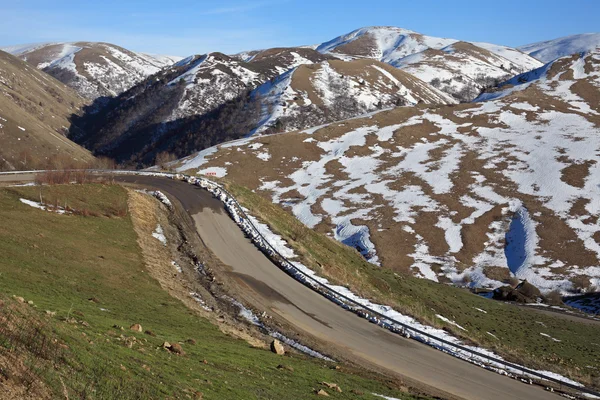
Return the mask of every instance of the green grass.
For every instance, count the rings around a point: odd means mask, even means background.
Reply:
[[[483,298],[461,289],[410,276],[399,275],[366,262],[358,252],[306,227],[289,213],[260,195],[233,183],[226,182],[226,186],[242,205],[270,226],[273,231],[284,237],[308,266],[334,283],[345,285],[360,295],[391,306],[426,323],[447,329],[468,342],[478,344],[497,352],[509,360],[535,368],[542,368],[559,372],[600,388],[600,330],[597,325],[571,322],[534,311]],[[452,319],[468,331],[463,331],[436,318],[436,314]],[[562,342],[556,342],[539,334],[546,333]],[[488,312],[482,313],[478,308]]]
[[[114,205],[126,202],[126,191],[118,186],[86,185],[44,186],[44,198],[67,199],[73,208],[88,208],[101,216],[61,215],[35,209],[19,202],[20,196],[39,200],[39,187],[0,189],[0,297],[4,298],[5,306],[0,308],[0,316],[15,301],[7,300],[14,295],[33,301],[36,308],[25,306],[32,314],[29,318],[42,320],[45,334],[68,346],[54,368],[37,368],[56,396],[64,398],[61,379],[69,390],[70,398],[194,398],[192,394],[200,390],[206,399],[301,399],[314,397],[313,389],[322,387],[320,381],[335,382],[341,386],[343,393],[328,391],[333,399],[374,398],[373,392],[404,399],[413,397],[393,389],[393,383],[363,376],[346,367],[336,371],[327,363],[296,354],[280,357],[266,350],[253,348],[244,341],[231,338],[168,295],[144,269],[141,253],[129,216],[114,216]],[[177,356],[159,347],[165,342],[182,342],[193,338],[197,344],[182,343],[186,356]],[[126,329],[135,322],[156,333],[155,337]],[[138,338],[132,349],[126,346],[120,335]],[[280,363],[294,368],[293,372],[276,368]],[[54,317],[45,316],[45,310],[58,312]],[[353,394],[350,389],[358,389],[366,395]],[[0,356],[5,350],[0,339]],[[123,332],[113,325],[126,327]]]

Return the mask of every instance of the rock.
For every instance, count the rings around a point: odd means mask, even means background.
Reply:
[[[97,299],[98,298],[92,297],[87,300],[89,301],[97,304],[101,302]]]
[[[176,354],[183,355],[184,353],[184,352],[180,344],[176,343],[172,343],[169,349],[169,350],[174,353]]]
[[[196,400],[202,400],[203,398],[203,393],[199,391],[196,391],[193,395],[193,399]]]
[[[121,370],[125,371],[128,369],[126,367],[121,364],[120,367]]]
[[[282,344],[279,340],[275,339],[271,342],[271,343],[270,347],[272,352],[277,354],[279,355],[283,355],[285,354],[285,350]]]
[[[331,389],[335,390],[340,393],[342,392],[342,390],[338,385],[334,383],[322,382],[323,385],[326,386]]]
[[[150,330],[146,330],[144,333],[147,335],[154,337],[157,335],[152,331]]]
[[[56,316],[56,312],[54,311],[46,310],[45,313],[50,316],[52,316],[50,317]]]
[[[132,331],[139,332],[143,332],[142,326],[141,325],[136,323],[136,324],[131,325],[130,328]]]
[[[171,344],[170,343],[165,341],[162,346],[162,347],[166,349],[170,349],[171,348]]]
[[[495,289],[493,293],[493,299],[521,303],[536,303],[541,297],[541,293],[538,288],[531,284],[525,280],[514,288],[510,286],[505,286]]]
[[[285,365],[279,364],[277,367],[277,369],[283,369],[291,372],[295,372],[294,371],[293,367]]]
[[[329,397],[329,394],[325,391],[322,389],[319,390],[315,393],[319,396]]]
[[[34,305],[34,302],[31,300],[26,303],[29,305]]]
[[[135,337],[133,336],[129,337],[126,337],[124,340],[125,345],[129,348],[133,348],[134,344],[137,342]]]
[[[24,298],[19,296],[15,296],[15,298],[14,296],[15,300],[21,303],[25,303],[25,299]]]
[[[196,345],[196,340],[195,340],[191,338],[189,340],[188,338],[185,342],[188,344],[192,345]]]

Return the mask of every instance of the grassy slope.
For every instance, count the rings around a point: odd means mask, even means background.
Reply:
[[[429,324],[444,327],[458,336],[496,351],[508,359],[532,367],[550,369],[600,386],[600,329],[592,325],[568,322],[560,318],[544,315],[537,312],[482,298],[464,290],[409,276],[399,276],[391,271],[374,266],[365,261],[358,252],[336,241],[307,228],[289,213],[260,195],[233,183],[227,183],[228,188],[251,213],[269,224],[272,229],[288,241],[309,267],[336,283],[345,285],[363,296],[394,307]],[[435,318],[437,313],[455,321],[469,332],[465,332]],[[562,341],[557,342],[539,334],[544,333]],[[483,313],[476,308],[488,311]]]
[[[113,216],[86,217],[73,215],[63,216],[35,209],[19,202],[20,196],[39,200],[39,187],[0,189],[0,298],[17,295],[33,301],[38,309],[33,312],[48,323],[47,331],[68,346],[65,357],[53,373],[47,369],[46,380],[55,393],[62,393],[61,378],[69,389],[72,398],[159,398],[163,397],[192,398],[191,394],[201,390],[205,399],[310,398],[321,381],[335,382],[343,388],[343,393],[328,391],[333,398],[374,398],[368,394],[374,392],[405,399],[410,397],[389,388],[386,383],[360,377],[343,370],[335,370],[325,363],[298,355],[279,357],[266,350],[251,348],[246,342],[225,336],[214,326],[195,315],[178,301],[170,297],[145,271],[130,218]],[[102,215],[112,215],[111,206],[126,201],[126,192],[118,186],[71,186],[44,187],[45,199],[57,194],[61,205],[66,199],[73,208],[86,206]],[[158,347],[165,341],[181,343],[187,355],[178,356]],[[155,337],[112,327],[116,325],[128,327],[136,322],[156,333]],[[121,334],[138,338],[131,348],[126,346]],[[281,363],[293,367],[293,372],[276,368]],[[55,318],[43,315],[43,310],[57,311]],[[354,388],[367,394],[360,397],[350,392]],[[186,339],[195,339],[196,345],[183,343]]]

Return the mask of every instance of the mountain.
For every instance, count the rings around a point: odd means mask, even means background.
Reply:
[[[82,97],[91,100],[101,97],[115,96],[125,91],[149,76],[156,73],[180,58],[164,56],[153,56],[146,54],[133,52],[112,44],[93,42],[74,42],[72,43],[48,43],[35,45],[10,47],[5,50],[46,72],[77,91]]]
[[[562,57],[572,55],[572,54],[592,51],[600,47],[600,33],[589,33],[587,34],[581,34],[564,37],[552,40],[535,43],[519,47],[518,49],[545,63],[547,63]]]
[[[257,88],[250,96],[258,97],[261,104],[262,113],[258,128],[250,133],[263,132],[267,130],[284,131],[304,128],[329,122],[353,117],[385,108],[400,106],[411,106],[419,103],[428,104],[454,104],[455,100],[408,73],[381,62],[365,59],[358,59],[353,61],[331,60],[316,64],[304,64]]]
[[[257,66],[271,77],[280,75],[300,65],[316,63],[334,58],[320,53],[313,49],[300,47],[294,47],[290,48],[275,48],[244,53],[237,54],[232,57]]]
[[[121,160],[152,164],[157,153],[167,151],[182,157],[198,149],[257,132],[278,131],[324,123],[355,116],[380,109],[400,105],[454,103],[454,100],[411,75],[383,63],[372,60],[343,61],[332,59],[314,64],[310,62],[329,59],[310,49],[303,51],[277,49],[255,55],[247,62],[219,53],[191,57],[165,70],[108,102],[100,112],[86,114],[76,122],[79,132],[72,135],[75,140],[98,153],[111,155]]]
[[[405,29],[394,27],[364,27],[333,39],[318,46],[317,51],[327,54],[331,54],[341,58],[370,58],[389,63],[393,63],[402,58],[429,49],[440,49],[458,41],[453,39],[432,37]]]
[[[32,66],[5,52],[0,52],[0,170],[33,169],[51,165],[58,166],[58,162],[86,162],[93,159],[90,153],[65,137],[71,125],[70,118],[83,104],[83,99],[72,90],[55,79]]]
[[[487,49],[465,42],[456,42],[441,49],[428,49],[403,58],[393,63],[394,66],[403,69],[449,94],[459,101],[466,102],[472,100],[480,94],[483,89],[496,86],[500,82],[521,73],[541,66],[542,64],[533,59],[525,60],[521,57],[518,64]]]
[[[499,85],[497,89],[482,94],[477,100],[482,101],[506,97],[512,94],[523,91],[530,93],[536,90],[545,96],[565,104],[570,110],[579,112],[591,118],[600,110],[600,99],[597,95],[597,89],[600,84],[600,69],[597,64],[600,59],[600,49],[586,53],[580,53],[560,58],[532,71],[517,76]]]
[[[181,146],[179,151],[193,151],[199,147],[189,147],[181,143],[182,137],[198,146],[211,146],[222,140],[237,138],[255,127],[251,112],[242,112],[246,104],[246,98],[252,90],[275,75],[271,71],[220,53],[191,56],[148,78],[116,97],[87,107],[86,111],[76,122],[77,128],[70,133],[73,139],[100,154],[109,154],[121,161],[144,159],[144,163],[151,163],[160,147]],[[232,117],[234,113],[240,121]],[[199,130],[203,135],[196,135]]]
[[[318,51],[345,59],[364,58],[376,59],[407,71],[430,84],[433,80],[435,86],[458,100],[463,102],[473,100],[483,89],[507,78],[540,67],[542,63],[518,50],[503,46],[485,43],[473,43],[444,38],[431,37],[405,29],[392,27],[366,27],[336,38],[317,47]]]
[[[208,149],[173,164],[178,170],[222,176],[257,191],[286,207],[305,224],[357,249],[370,261],[400,273],[410,273],[439,282],[494,288],[518,278],[527,280],[546,292],[557,290],[564,292],[584,290],[600,285],[600,233],[597,183],[600,179],[600,53],[593,52],[584,56],[576,55],[558,60],[545,68],[544,78],[533,81],[528,86],[487,102],[445,106],[401,107],[308,130],[247,138]]]

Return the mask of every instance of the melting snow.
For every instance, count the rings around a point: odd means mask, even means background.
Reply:
[[[155,230],[152,234],[152,236],[162,243],[165,247],[167,244],[167,240],[164,234],[162,227],[159,225],[158,224]]]

